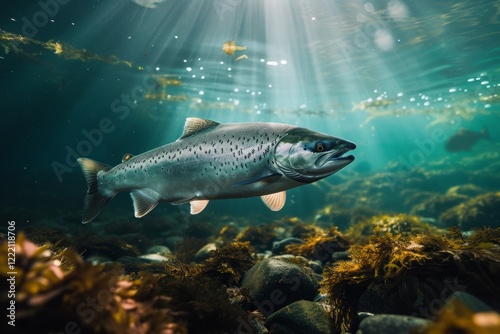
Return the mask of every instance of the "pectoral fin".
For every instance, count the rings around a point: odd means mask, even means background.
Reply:
[[[190,213],[193,215],[197,214],[203,211],[208,204],[209,202],[209,200],[195,200],[190,202]]]
[[[261,198],[264,203],[270,210],[274,211],[278,211],[282,209],[285,204],[286,200],[286,191],[282,191],[280,192],[261,196]]]
[[[133,201],[134,213],[136,218],[141,218],[147,214],[157,206],[160,196],[156,191],[149,189],[142,189],[138,190],[134,190],[130,193]]]

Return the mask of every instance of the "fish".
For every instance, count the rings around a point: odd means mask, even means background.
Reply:
[[[354,156],[344,154],[356,148],[355,144],[346,140],[297,126],[280,123],[259,122],[251,123],[230,123],[222,124],[212,120],[192,117],[186,119],[182,134],[176,141],[138,155],[125,154],[121,163],[113,167],[82,156],[77,160],[85,177],[88,189],[84,201],[82,223],[87,223],[96,218],[105,206],[119,192],[130,192],[133,204],[135,217],[141,218],[155,208],[160,201],[169,202],[175,205],[190,204],[190,214],[197,214],[203,211],[210,200],[252,197],[260,196],[268,208],[274,211],[282,210],[286,200],[286,190],[315,182],[335,173],[354,161]]]
[[[474,145],[481,139],[491,140],[491,138],[488,130],[485,126],[480,132],[476,131],[469,130],[464,128],[460,128],[457,132],[448,139],[445,144],[445,149],[450,152],[468,151]]]

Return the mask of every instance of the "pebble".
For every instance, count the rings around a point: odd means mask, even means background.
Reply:
[[[274,258],[265,259],[247,271],[243,279],[241,287],[247,291],[253,303],[265,316],[269,316],[276,311],[298,300],[313,300],[317,293],[319,284],[315,274],[296,264]]]
[[[346,251],[336,251],[338,252],[333,252],[331,256],[331,260],[334,262],[342,260],[350,260],[349,253]]]
[[[147,262],[168,262],[169,260],[168,258],[162,255],[158,254],[145,254],[147,255],[143,255],[139,256],[139,258]]]
[[[301,244],[305,242],[302,239],[290,237],[291,238],[286,238],[282,240],[273,242],[272,246],[272,250],[273,254],[282,254],[287,251],[286,250],[286,246],[292,244]]]
[[[145,252],[148,254],[157,254],[165,256],[169,255],[172,253],[170,249],[168,247],[161,245],[156,245],[151,247]]]
[[[312,269],[315,273],[320,275],[322,273],[323,269],[322,265],[320,261],[313,261],[306,258],[302,256],[297,256],[290,254],[283,254],[281,255],[276,255],[272,256],[272,258],[279,259],[288,259],[301,264],[302,266],[306,266]]]
[[[183,241],[184,238],[180,236],[175,235],[173,236],[167,237],[165,240],[166,246],[170,248],[171,249],[175,249],[175,245]]]
[[[428,320],[421,318],[410,316],[391,314],[379,314],[364,318],[361,322],[358,329],[357,334],[383,334],[390,333],[407,334],[420,332],[432,322]]]
[[[451,303],[455,300],[457,300],[464,304],[468,308],[474,312],[491,312],[495,311],[488,305],[473,295],[466,292],[460,291],[454,291],[447,300],[447,304]]]
[[[266,327],[271,330],[272,329],[279,330],[280,333],[295,334],[301,334],[305,333],[312,334],[328,334],[332,332],[332,328],[327,313],[320,304],[311,301],[301,300],[292,303],[277,311],[267,318]]]
[[[200,249],[198,251],[195,255],[195,261],[200,262],[201,262],[207,259],[211,256],[211,252],[215,251],[217,248],[217,244],[215,243],[208,243]]]

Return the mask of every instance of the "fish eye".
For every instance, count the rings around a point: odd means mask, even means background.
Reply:
[[[324,144],[321,142],[317,142],[315,145],[315,152],[323,152],[325,149]]]

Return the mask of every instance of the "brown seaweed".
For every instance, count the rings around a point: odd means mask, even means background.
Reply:
[[[291,244],[286,246],[286,251],[291,254],[308,258],[312,260],[318,260],[324,263],[329,261],[332,253],[339,251],[344,251],[348,249],[350,244],[348,238],[338,231],[337,227],[333,227],[326,230],[320,230],[315,234],[307,238],[303,244]]]
[[[352,261],[340,261],[324,269],[321,290],[328,295],[334,327],[340,330],[349,330],[354,327],[358,301],[363,292],[376,286],[386,294],[385,298],[396,305],[401,314],[412,314],[422,316],[429,316],[421,306],[446,297],[444,291],[463,288],[485,301],[497,306],[500,289],[495,282],[500,271],[500,252],[496,246],[499,240],[499,229],[490,229],[486,231],[479,231],[474,235],[466,239],[454,233],[448,236],[440,236],[421,234],[406,236],[378,233],[370,237],[368,244],[355,244],[349,251]],[[454,288],[449,288],[450,282],[454,284]]]
[[[135,277],[123,276],[119,267],[106,267],[102,265],[94,265],[85,261],[71,249],[64,249],[62,254],[55,254],[48,250],[48,245],[38,247],[27,240],[22,232],[17,235],[16,244],[16,259],[15,268],[8,270],[2,265],[2,276],[9,272],[16,271],[16,329],[26,332],[59,332],[67,330],[69,325],[72,331],[81,330],[82,333],[144,333],[148,332],[169,333],[187,333],[184,325],[173,322],[173,313],[170,308],[170,297],[152,294],[157,278],[145,272]],[[71,270],[66,270],[61,267],[61,256],[71,263]],[[8,247],[4,241],[0,247],[0,255],[6,258]],[[7,296],[5,282],[1,287],[2,299]],[[37,321],[32,321],[36,317]]]

